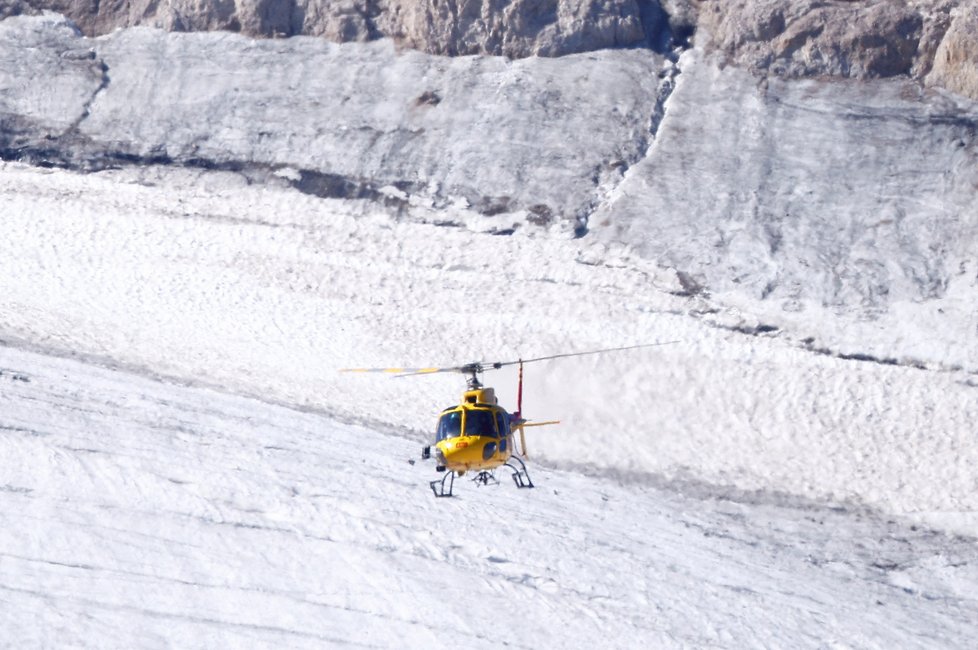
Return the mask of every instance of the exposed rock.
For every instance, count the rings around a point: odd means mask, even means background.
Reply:
[[[31,8],[59,11],[77,23],[86,35],[104,34],[118,27],[146,25],[173,31],[199,31],[226,30],[262,37],[302,35],[321,36],[337,42],[366,41],[389,36],[404,45],[430,53],[452,55],[485,53],[520,58],[532,55],[552,56],[658,42],[667,24],[656,0],[229,0],[106,0],[0,0],[0,16],[22,13]]]
[[[936,2],[929,2],[925,0],[922,6],[922,14],[924,18],[923,27],[916,57],[910,72],[911,77],[918,80],[923,79],[931,70],[938,47],[949,27],[951,20],[951,12],[960,0],[940,0]]]
[[[861,79],[907,76],[978,99],[978,73],[974,0],[881,0],[168,0],[0,0],[0,17],[49,9],[67,15],[88,35],[105,34],[119,27],[146,25],[173,31],[233,31],[256,37],[319,36],[335,42],[363,42],[388,37],[404,47],[442,55],[492,54],[510,57],[557,56],[609,48],[644,46],[660,51],[687,46],[692,35],[698,33],[697,44],[758,75],[804,78],[824,76]],[[951,14],[959,4],[954,27],[949,33]],[[930,74],[940,47],[940,68]]]
[[[666,15],[673,39],[680,46],[688,46],[688,40],[697,29],[697,0],[660,0],[661,7]]]
[[[10,16],[23,15],[37,15],[40,11],[34,4],[28,0],[0,0],[0,19]]]
[[[172,31],[197,31],[226,30],[264,36],[280,34],[290,35],[296,6],[295,0],[172,0],[163,3],[159,0],[22,0],[35,7],[62,13],[76,23],[86,35],[106,34],[116,28],[145,24],[160,27]]]
[[[978,46],[974,36],[978,31],[974,0],[870,0],[863,1],[847,0],[703,0],[698,3],[697,31],[700,45],[718,54],[728,63],[747,68],[757,75],[774,75],[789,78],[835,77],[863,79],[905,76],[937,86],[943,86],[972,98],[978,98]]]
[[[861,78],[887,77],[909,74],[914,65],[928,18],[921,9],[901,1],[879,0],[864,2],[826,2],[822,0],[796,0],[792,2],[776,0],[703,1],[700,16],[701,25],[712,37],[710,45],[724,53],[733,61],[755,71],[768,71],[785,77],[804,77],[822,75]]]
[[[640,44],[646,40],[639,3],[635,0],[462,0],[454,3],[442,0],[392,0],[390,9],[377,17],[377,24],[382,33],[393,35],[410,47],[433,53],[459,55],[489,52],[517,58],[529,55],[556,56],[568,53]]]
[[[965,96],[978,99],[978,36],[978,2],[972,2],[966,6],[961,6],[953,12],[951,25],[937,51],[932,70],[926,79],[929,84],[941,86]]]

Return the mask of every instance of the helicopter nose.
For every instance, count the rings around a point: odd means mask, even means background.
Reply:
[[[446,461],[445,465],[454,466],[469,466],[474,460],[473,453],[476,456],[480,455],[481,449],[479,449],[478,441],[464,438],[456,438],[443,445],[439,445],[439,449]]]
[[[468,445],[465,441],[460,443],[453,443],[445,447],[442,451],[445,458],[450,460],[463,454]]]

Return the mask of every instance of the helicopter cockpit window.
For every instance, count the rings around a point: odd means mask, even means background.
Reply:
[[[439,421],[437,435],[437,442],[448,438],[453,438],[461,435],[462,411],[453,411],[442,415]]]
[[[465,435],[480,436],[497,437],[494,421],[493,411],[487,410],[470,410],[466,411]]]
[[[502,411],[496,411],[496,419],[497,429],[502,437],[509,435],[509,419],[507,415]]]

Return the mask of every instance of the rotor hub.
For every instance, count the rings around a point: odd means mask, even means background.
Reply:
[[[468,390],[476,390],[482,388],[482,384],[477,375],[483,371],[482,365],[473,363],[463,367],[461,370],[463,373],[468,375],[467,380],[467,386]]]

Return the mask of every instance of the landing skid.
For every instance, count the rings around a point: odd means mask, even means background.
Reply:
[[[516,456],[512,456],[504,465],[513,471],[512,477],[517,488],[533,488],[534,486],[529,476],[524,462]],[[442,478],[429,483],[435,497],[453,497],[453,489],[456,473],[452,471],[447,471]],[[479,471],[472,480],[479,486],[492,484],[499,485],[498,481],[493,470]]]
[[[517,488],[533,488],[534,486],[529,476],[524,463],[519,457],[512,455],[505,465],[514,471],[512,476]],[[512,463],[515,461],[519,465],[518,467]]]
[[[446,472],[442,479],[433,481],[430,482],[430,486],[436,498],[437,497],[449,497],[453,496],[452,490],[455,476],[455,472]],[[446,487],[446,481],[448,481],[447,488]]]

